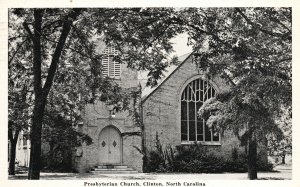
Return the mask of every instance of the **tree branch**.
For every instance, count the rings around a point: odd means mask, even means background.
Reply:
[[[66,20],[63,25],[62,31],[58,42],[52,58],[51,64],[49,68],[48,73],[45,84],[43,88],[43,92],[44,91],[46,95],[48,94],[52,85],[54,77],[57,68],[58,62],[59,64],[59,59],[68,35],[71,28],[70,26],[72,22],[73,21],[67,20]]]
[[[288,33],[291,33],[292,32],[290,28],[289,28],[285,25],[278,19],[274,17],[269,18],[274,21],[283,27],[287,30],[288,30]]]
[[[25,22],[24,21],[23,25],[25,29],[28,33],[30,38],[32,41],[33,42],[34,42],[34,38],[33,34],[30,29],[27,23]]]
[[[88,46],[84,40],[83,41],[82,37],[85,37],[81,35],[81,32],[80,34],[76,27],[71,25],[71,26],[74,30],[76,34],[81,41],[83,46],[85,47],[87,51],[89,56],[91,56],[89,58],[93,60],[92,55]]]
[[[54,76],[58,66],[59,60],[67,38],[71,29],[71,25],[72,25],[74,19],[80,14],[81,10],[82,9],[73,9],[65,19],[62,29],[60,37],[53,55],[52,54],[52,59],[51,64],[49,68],[48,73],[45,84],[43,88],[43,94],[47,96],[53,83]]]
[[[27,40],[28,42],[28,38],[26,38],[17,48],[16,50],[10,59],[9,58],[8,64],[10,64],[14,58],[16,54],[17,54],[19,50],[23,45]]]
[[[289,61],[293,60],[291,59],[293,58],[284,58],[286,59],[282,59],[275,63],[277,64],[278,62],[278,64],[282,62]]]
[[[175,17],[171,19],[176,22],[173,22],[173,24],[185,25],[194,29],[200,33],[201,34],[206,34],[211,36],[217,41],[221,43],[226,47],[230,49],[232,49],[232,45],[222,40],[216,35],[211,32],[206,31],[200,28],[195,25],[188,23],[184,23],[184,21],[179,18],[175,18]]]
[[[161,33],[156,36],[158,37],[156,37],[150,42],[148,44],[144,49],[144,51],[150,47],[155,41],[160,39],[160,37],[164,35],[165,32],[169,27],[171,25],[167,24],[166,28],[165,28],[160,32]]]
[[[9,41],[19,38],[25,38],[29,36],[26,35],[20,35],[16,36],[8,38]]]
[[[282,38],[287,34],[283,34],[274,32],[264,29],[257,24],[253,23],[241,10],[240,8],[235,8],[235,9],[247,22],[249,24],[256,28],[262,32],[271,36],[276,37]]]
[[[227,80],[231,85],[232,86],[236,86],[236,85],[231,78],[225,71],[223,75],[223,77],[224,75]]]
[[[66,49],[69,49],[79,54],[83,57],[90,58],[88,59],[94,60],[94,59],[87,55],[86,55],[80,51],[77,50],[69,46],[65,46]],[[48,41],[53,43],[58,44],[58,42],[50,39],[46,37],[43,38]]]

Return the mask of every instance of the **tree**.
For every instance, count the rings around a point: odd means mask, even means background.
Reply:
[[[32,83],[30,80],[30,75],[28,71],[29,68],[20,54],[16,54],[15,46],[9,44],[9,50],[14,56],[16,60],[9,62],[8,67],[8,75],[9,79],[8,84],[8,138],[10,143],[9,150],[9,175],[15,175],[15,168],[16,146],[19,135],[21,131],[27,132],[29,126],[28,122],[30,118],[30,114],[32,111],[32,92],[31,88]],[[20,48],[16,49],[20,51]],[[26,47],[25,45],[21,47]]]
[[[72,164],[72,155],[74,152],[76,147],[80,146],[84,143],[88,145],[92,144],[92,139],[87,135],[81,132],[77,131],[73,122],[62,117],[59,111],[58,112],[46,110],[44,122],[42,132],[42,142],[49,145],[49,152],[44,154],[43,166],[48,168],[46,169],[65,171],[70,171],[73,169]]]
[[[9,150],[9,175],[15,175],[15,165],[16,151],[16,147],[20,132],[23,130],[25,133],[28,129],[28,125],[30,106],[27,101],[27,90],[26,85],[23,85],[23,88],[19,88],[19,91],[16,85],[11,85],[10,83],[9,91],[9,100],[8,133],[8,138],[10,143]]]
[[[188,45],[193,45],[195,61],[201,71],[207,72],[208,77],[219,74],[232,85],[232,91],[222,100],[223,104],[230,101],[235,101],[237,109],[245,110],[243,115],[250,115],[247,123],[238,123],[239,119],[237,114],[235,120],[236,127],[246,127],[249,147],[249,167],[249,178],[256,179],[256,172],[255,165],[257,128],[254,123],[273,124],[272,116],[280,113],[281,109],[291,105],[291,8],[187,8],[178,9],[164,8],[132,8],[130,9],[12,9],[11,12],[16,16],[20,26],[12,27],[12,32],[17,40],[14,50],[10,51],[10,61],[13,61],[16,54],[20,54],[32,67],[34,94],[34,106],[32,118],[31,139],[32,144],[29,173],[28,179],[38,179],[40,170],[41,136],[41,131],[45,109],[51,89],[56,85],[65,85],[64,75],[56,76],[59,71],[69,72],[73,68],[71,72],[73,78],[84,77],[83,81],[77,81],[76,84],[84,83],[91,92],[84,92],[84,101],[94,102],[96,100],[108,101],[121,109],[126,107],[123,95],[113,96],[116,90],[120,91],[119,87],[110,80],[101,76],[101,55],[97,51],[97,37],[102,39],[106,44],[116,46],[120,53],[115,59],[121,62],[126,62],[129,67],[139,70],[149,70],[149,76],[148,85],[155,85],[157,79],[161,78],[164,68],[168,66],[168,54],[173,51],[170,39],[179,33],[187,32],[190,36]],[[257,116],[260,110],[267,114],[267,120]],[[241,83],[253,86],[252,90],[245,87]],[[70,99],[69,94],[64,94],[63,99]],[[258,93],[256,88],[267,89]],[[25,49],[20,46],[28,45]],[[278,95],[275,91],[279,91]]]
[[[86,81],[84,81],[89,76],[82,76],[82,69],[76,68],[71,64],[65,64],[61,63],[64,67],[59,69],[56,74],[56,77],[51,90],[48,96],[48,102],[45,109],[45,113],[43,121],[42,134],[42,145],[49,145],[49,152],[43,152],[41,167],[43,167],[51,170],[68,171],[72,171],[72,155],[77,147],[85,143],[89,145],[93,143],[91,138],[86,134],[77,131],[77,127],[82,120],[80,111],[89,100],[85,101],[84,98],[91,99],[87,97],[91,94],[91,89],[87,86],[83,86]]]
[[[274,156],[277,159],[279,157],[281,158],[280,163],[282,164],[286,164],[286,155],[291,155],[292,153],[292,123],[291,108],[287,108],[289,109],[284,111],[282,116],[279,116],[282,118],[277,119],[277,124],[278,122],[279,126],[283,133],[279,140],[276,136],[269,136],[268,139],[268,151],[270,156]],[[276,163],[278,162],[275,159]]]
[[[74,72],[74,78],[79,72],[89,80],[87,86],[91,88],[92,94],[85,94],[85,101],[88,100],[92,102],[96,99],[101,99],[108,100],[117,106],[119,102],[116,98],[122,100],[122,97],[112,97],[118,86],[111,84],[111,80],[101,77],[101,56],[97,52],[96,36],[100,36],[105,35],[105,41],[111,41],[117,46],[121,53],[118,60],[122,60],[127,62],[129,67],[134,67],[138,69],[150,69],[150,84],[155,84],[155,79],[161,77],[163,68],[167,66],[167,56],[172,50],[169,40],[175,35],[176,27],[169,27],[160,16],[167,18],[171,15],[174,9],[145,9],[138,8],[134,9],[10,9],[10,15],[18,17],[14,20],[9,20],[9,22],[17,22],[22,24],[13,24],[11,33],[15,35],[10,39],[15,41],[14,50],[10,50],[10,57],[9,61],[14,61],[20,58],[15,58],[16,54],[24,54],[20,56],[32,67],[34,100],[30,138],[31,142],[31,153],[28,179],[39,179],[40,172],[41,138],[42,127],[46,105],[50,91],[56,80],[57,71],[63,70],[68,64],[72,64],[74,68],[83,70]],[[66,82],[63,77],[61,80],[57,79],[59,85]],[[164,28],[164,32],[160,32],[161,28]],[[25,44],[28,47],[24,49]]]
[[[283,114],[284,109],[291,107],[292,94],[291,73],[291,42],[292,38],[291,31],[291,8],[227,8],[225,9],[190,9],[186,11],[190,16],[193,11],[195,16],[188,17],[189,21],[190,33],[192,42],[197,43],[206,43],[206,45],[198,46],[199,51],[196,55],[196,62],[201,70],[207,73],[208,78],[215,75],[221,75],[231,86],[231,90],[225,93],[221,93],[215,98],[209,100],[204,104],[200,110],[200,114],[204,117],[208,118],[208,124],[216,126],[223,130],[230,129],[241,139],[242,143],[246,144],[248,149],[248,179],[257,179],[256,159],[258,142],[262,143],[266,141],[267,136],[272,134],[279,138],[283,134],[275,120]]]
[[[55,73],[60,57],[68,35],[71,29],[71,25],[75,19],[79,16],[81,10],[70,11],[64,19],[60,20],[62,23],[62,30],[59,37],[58,42],[52,55],[51,64],[49,68],[48,73],[44,86],[42,86],[42,77],[41,68],[43,60],[47,54],[43,53],[42,34],[44,34],[42,27],[42,22],[43,14],[44,10],[40,9],[35,9],[33,12],[33,33],[31,30],[27,21],[24,21],[23,25],[28,34],[33,47],[33,60],[34,94],[35,97],[34,102],[34,107],[33,111],[31,132],[30,137],[31,143],[30,162],[28,179],[38,179],[39,177],[41,148],[41,132],[43,120],[44,112],[47,100],[47,97],[52,86]]]

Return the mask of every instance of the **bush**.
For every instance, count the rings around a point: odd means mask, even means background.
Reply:
[[[53,150],[46,153],[42,153],[41,156],[41,169],[42,171],[51,172],[71,172],[73,171],[72,164],[72,150],[70,149],[64,149],[66,150],[60,149],[55,149],[57,150]]]
[[[263,162],[259,159],[257,163],[258,168],[256,169],[259,171],[273,171],[274,165],[272,163],[268,162]]]
[[[178,172],[197,173],[217,173],[222,172],[222,158],[216,156],[212,154],[207,154],[208,150],[204,146],[197,144],[192,144],[194,145],[186,146],[180,146],[176,147],[176,153],[174,157],[173,164],[175,166],[174,171]]]
[[[162,147],[157,139],[156,150],[149,152],[146,157],[146,170],[143,172],[172,172],[195,173],[211,173],[234,172],[247,172],[247,158],[246,154],[238,152],[235,147],[232,151],[232,158],[226,159],[221,156],[217,156],[213,154],[210,154],[206,147],[199,144],[195,144],[186,146],[177,146],[175,152],[169,145],[164,152]],[[258,153],[258,171],[272,171],[273,165],[269,163],[262,162],[262,155]]]
[[[150,152],[146,150],[145,154],[144,152],[143,162],[144,164],[143,171],[147,173],[148,172],[160,172],[158,171],[165,172],[169,172],[173,171],[171,166],[169,165],[172,165],[174,158],[174,153],[173,149],[169,146],[164,150],[163,149],[158,138],[158,136],[156,133],[156,150],[150,151]]]
[[[147,154],[144,164],[145,164],[144,171],[144,172],[148,173],[146,172],[157,172],[157,170],[163,166],[165,161],[159,153],[158,151],[151,151]]]

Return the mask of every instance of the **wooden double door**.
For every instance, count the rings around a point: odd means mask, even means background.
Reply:
[[[100,133],[99,138],[99,149],[100,153],[99,156],[99,160],[100,164],[112,164],[110,165],[117,164],[121,164],[122,160],[122,140],[121,135],[118,129],[113,126],[108,126],[103,129]]]

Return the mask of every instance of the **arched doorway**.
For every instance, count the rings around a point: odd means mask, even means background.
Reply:
[[[102,164],[120,164],[122,160],[122,140],[120,132],[116,127],[112,126],[108,126],[103,129],[102,130],[99,135],[99,163]]]

